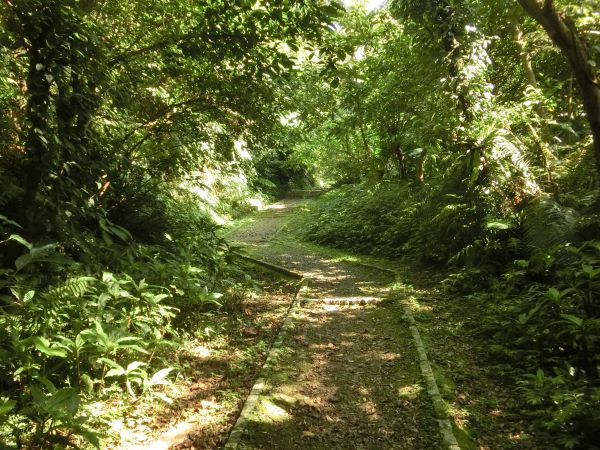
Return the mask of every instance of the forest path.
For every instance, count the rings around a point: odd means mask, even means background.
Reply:
[[[418,359],[407,324],[403,321],[401,306],[393,300],[394,294],[390,287],[393,280],[384,272],[334,258],[324,249],[304,246],[286,238],[285,226],[296,207],[303,205],[301,200],[285,200],[257,215],[253,221],[231,232],[227,239],[242,247],[249,255],[300,273],[310,279],[310,288],[302,297],[302,306],[294,315],[292,328],[285,337],[276,363],[262,374],[266,381],[255,409],[247,418],[247,424],[237,449],[434,449],[442,447],[432,407],[420,374]]]

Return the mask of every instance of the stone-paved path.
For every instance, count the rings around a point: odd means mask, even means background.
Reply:
[[[326,251],[311,250],[284,239],[277,239],[293,208],[300,205],[302,201],[292,200],[279,203],[257,216],[255,221],[232,232],[227,239],[242,246],[250,255],[301,273],[312,281],[302,307],[293,319],[294,327],[287,336],[275,368],[264,374],[267,381],[255,411],[250,414],[248,424],[238,448],[243,449],[442,449],[432,408],[420,375],[418,360],[408,328],[402,317],[401,307],[394,300],[390,287],[392,280],[384,273],[328,256]]]

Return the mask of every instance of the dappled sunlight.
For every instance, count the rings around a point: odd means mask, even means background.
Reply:
[[[377,408],[375,403],[369,400],[367,400],[360,404],[359,409],[366,414],[366,419],[370,421],[377,421],[383,417],[378,413]]]
[[[415,398],[423,392],[424,388],[422,384],[417,383],[415,384],[402,386],[398,388],[397,392],[400,397]]]
[[[329,272],[321,271],[312,271],[308,270],[310,271],[304,272],[306,276],[315,281],[328,282],[333,282],[351,278],[347,275],[341,275],[342,272],[335,273],[334,271],[327,271]]]
[[[382,334],[381,324],[389,322],[390,318],[383,310],[369,304],[377,304],[390,291],[387,282],[370,276],[369,272],[348,264],[320,258],[309,254],[302,258],[294,252],[284,250],[276,256],[281,260],[287,256],[286,267],[298,267],[311,275],[310,292],[302,299],[305,306],[295,317],[292,337],[289,342],[293,351],[277,365],[281,368],[274,374],[275,384],[269,388],[269,402],[276,405],[274,412],[262,411],[252,419],[255,430],[244,438],[254,446],[274,446],[278,448],[323,448],[316,442],[348,442],[356,432],[369,436],[370,443],[367,448],[387,448],[391,440],[403,441],[409,449],[418,437],[408,432],[399,434],[397,427],[402,427],[404,413],[426,421],[422,411],[425,393],[417,382],[420,377],[415,357],[407,359],[406,348],[400,348],[394,337]],[[402,372],[415,374],[410,383],[404,382]],[[262,443],[262,436],[269,436],[277,441],[277,446],[271,441]],[[396,330],[396,325],[390,321],[390,330]],[[404,397],[397,394],[403,389],[407,392]]]
[[[419,303],[418,299],[414,297],[409,298],[409,302],[411,309],[414,313],[430,313],[434,310],[432,306]]]
[[[210,357],[211,356],[211,352],[209,348],[203,345],[199,345],[191,349],[191,354],[201,359],[205,359]]]
[[[247,200],[249,205],[257,209],[257,210],[261,210],[265,208],[265,204],[263,200],[255,197],[256,198],[251,198]]]
[[[264,207],[264,210],[268,211],[273,210],[284,210],[288,208],[288,206],[282,203],[273,203],[275,204],[270,204]]]
[[[363,305],[369,303],[377,302],[381,300],[381,299],[377,297],[355,296],[350,297],[323,297],[318,300],[328,304],[358,304]]]
[[[323,304],[322,307],[323,310],[330,312],[338,311],[342,308],[338,305],[327,304]]]
[[[120,449],[125,450],[141,450],[145,449],[154,450],[166,450],[170,448],[174,445],[185,441],[204,428],[210,427],[222,420],[218,412],[222,409],[222,405],[212,401],[206,400],[201,400],[197,413],[193,418],[181,421],[174,424],[157,439],[148,441],[144,439],[145,433],[141,432],[140,428],[131,430],[125,428],[119,431],[124,444]],[[133,442],[140,442],[135,446]]]
[[[258,409],[257,414],[262,420],[266,419],[273,422],[279,422],[290,419],[290,414],[286,410],[267,399],[261,399],[258,405]]]
[[[310,279],[309,290],[301,299],[304,307],[295,313],[288,345],[278,360],[277,369],[272,373],[258,409],[251,418],[253,432],[244,437],[251,442],[261,442],[263,436],[271,439],[261,444],[254,443],[250,447],[301,448],[322,448],[316,442],[353,440],[355,433],[364,433],[370,440],[369,448],[387,448],[392,440],[402,441],[408,449],[421,437],[413,435],[411,431],[397,433],[405,427],[404,416],[423,421],[428,421],[426,392],[414,390],[415,395],[398,396],[397,390],[418,384],[419,369],[410,344],[399,346],[395,336],[397,324],[381,306],[381,300],[389,296],[392,277],[379,271],[334,258],[282,241],[272,242],[273,230],[282,225],[286,217],[269,214],[262,227],[252,224],[241,234],[248,239],[251,256],[302,274]],[[408,333],[403,339],[412,339]]]
[[[384,361],[395,361],[399,359],[399,355],[397,353],[386,351],[376,351],[371,354],[372,357]]]
[[[183,450],[355,450],[457,448],[456,437],[469,449],[596,448],[600,416],[600,0],[344,0],[250,1],[4,0],[0,12],[0,450],[67,448]],[[237,422],[249,428],[244,445],[230,444]],[[236,419],[252,412],[263,395],[254,422]]]
[[[219,324],[212,315],[212,327],[205,328],[199,323],[195,323],[199,337],[187,339],[171,356],[185,371],[170,385],[152,388],[158,393],[167,396],[172,403],[168,405],[164,404],[148,405],[137,409],[125,419],[115,419],[114,429],[119,431],[121,442],[111,442],[102,447],[107,449],[168,448],[175,444],[188,448],[201,442],[200,449],[210,445],[216,446],[228,429],[254,379],[254,373],[264,360],[264,350],[269,339],[277,329],[278,322],[287,311],[295,291],[295,283],[275,278],[277,284],[269,287],[264,281],[260,284],[263,289],[260,295],[248,295],[245,301],[243,314],[232,321],[223,316]],[[139,418],[146,417],[146,422]],[[228,333],[223,327],[229,328]]]
[[[142,444],[138,446],[128,447],[132,450],[167,450],[175,443],[185,441],[189,435],[192,435],[199,425],[197,421],[189,422],[181,422],[172,427],[160,437],[160,439]]]

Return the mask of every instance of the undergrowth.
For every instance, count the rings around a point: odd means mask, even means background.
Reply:
[[[247,274],[231,262],[227,243],[216,235],[217,228],[195,203],[180,199],[169,204],[164,217],[173,218],[161,224],[148,224],[141,237],[114,223],[100,210],[90,210],[86,213],[98,220],[99,233],[83,228],[56,236],[54,241],[31,243],[21,236],[21,226],[15,221],[0,215],[1,246],[6,250],[3,256],[16,255],[13,263],[0,268],[0,441],[3,448],[65,448],[86,445],[101,448],[103,438],[110,432],[108,422],[101,419],[109,408],[98,408],[98,403],[117,399],[126,415],[142,398],[154,398],[158,401],[170,403],[162,388],[175,374],[169,355],[187,333],[194,333],[199,325],[198,318],[216,314],[240,315],[240,306],[254,285]],[[62,230],[69,230],[66,222]]]

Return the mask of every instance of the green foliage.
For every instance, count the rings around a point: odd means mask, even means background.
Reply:
[[[565,448],[587,448],[594,443],[596,429],[600,420],[598,413],[600,399],[598,389],[599,370],[598,347],[600,343],[600,312],[596,299],[600,290],[600,257],[598,241],[588,241],[577,247],[570,245],[560,245],[548,252],[542,283],[536,256],[528,261],[515,261],[515,268],[503,275],[505,282],[497,284],[489,294],[475,293],[471,295],[474,301],[495,303],[504,306],[502,311],[481,319],[474,326],[482,336],[490,335],[492,356],[497,371],[515,380],[521,398],[531,409],[532,418],[539,427],[551,436],[553,441]]]
[[[26,0],[4,2],[0,10],[0,268],[0,440],[13,447],[76,448],[83,440],[99,448],[98,435],[88,429],[80,409],[112,392],[121,392],[127,402],[146,394],[162,396],[158,388],[171,374],[160,354],[179,339],[177,326],[195,326],[194,314],[214,313],[240,295],[236,270],[229,262],[227,243],[216,236],[217,223],[253,207],[249,197],[279,190],[288,180],[278,178],[286,169],[269,167],[270,156],[287,154],[283,119],[287,113],[284,86],[294,72],[297,56],[317,47],[342,8],[334,1],[283,2],[267,0],[257,2],[125,1]]]
[[[80,397],[77,389],[68,387],[60,389],[50,388],[50,393],[46,394],[39,387],[31,386],[32,403],[24,412],[35,424],[32,441],[42,446],[49,445],[65,448],[73,444],[71,440],[73,435],[81,437],[96,448],[100,448],[100,435],[84,424],[88,418],[77,414],[80,408]]]
[[[100,233],[94,243],[106,256],[97,261],[89,257],[82,264],[64,256],[56,244],[49,244],[41,251],[17,234],[10,235],[3,244],[15,242],[24,250],[24,255],[17,258],[14,267],[0,271],[0,357],[1,390],[11,395],[2,399],[0,433],[7,442],[28,442],[46,445],[75,446],[81,438],[98,447],[100,436],[86,424],[87,416],[76,413],[82,405],[115,392],[121,392],[126,406],[138,400],[140,396],[149,395],[170,403],[160,389],[167,381],[173,368],[164,366],[163,354],[179,340],[180,330],[194,333],[194,315],[218,310],[232,298],[238,299],[237,270],[226,262],[228,251],[223,241],[214,235],[214,226],[201,232],[191,215],[174,223],[173,236],[167,236],[163,245],[146,246],[129,242],[117,244],[117,237],[129,238],[127,231],[107,222],[102,229],[116,237],[107,241]],[[111,271],[106,270],[103,261],[110,261]],[[9,226],[18,227],[6,220]]]
[[[323,77],[313,58],[303,68],[290,95],[298,105],[290,127],[294,145],[288,161],[297,166],[313,166],[316,177],[335,188],[316,202],[302,225],[305,237],[316,242],[371,254],[402,258],[409,263],[433,263],[454,269],[444,284],[452,295],[469,295],[487,315],[474,325],[500,362],[498,371],[509,376],[528,407],[539,432],[547,434],[547,441],[564,448],[594,448],[594,430],[598,429],[598,282],[597,239],[599,231],[598,170],[592,158],[593,144],[582,98],[578,96],[576,81],[563,54],[536,22],[528,18],[515,2],[398,0],[375,12],[352,6],[341,20],[338,34],[328,37],[329,45],[339,50],[335,83]],[[598,55],[598,15],[592,13],[588,2],[558,1],[556,7],[570,17],[596,60]]]
[[[305,228],[307,237],[316,242],[353,249],[362,253],[380,254],[398,258],[403,257],[414,262],[428,262],[432,263],[451,262],[472,265],[489,265],[488,269],[502,267],[502,261],[514,254],[513,250],[502,248],[502,244],[510,240],[512,223],[494,222],[491,218],[501,214],[494,198],[481,194],[469,198],[454,194],[444,193],[444,187],[415,184],[398,185],[389,181],[374,185],[367,184],[339,189],[326,195],[314,206],[312,216],[306,219]]]
[[[598,172],[592,161],[592,120],[562,53],[547,35],[511,1],[394,0],[376,12],[355,5],[344,11],[336,1],[138,1],[12,0],[0,7],[0,357],[0,434],[13,446],[76,446],[81,439],[99,447],[98,436],[87,427],[81,406],[116,388],[127,400],[157,394],[170,372],[157,354],[177,340],[180,328],[194,327],[196,315],[240,311],[245,293],[224,241],[217,236],[218,223],[253,209],[265,196],[319,184],[339,187],[318,202],[304,229],[309,240],[364,252],[458,268],[447,280],[447,288],[466,293],[479,288],[481,301],[492,306],[497,296],[515,304],[497,313],[503,323],[486,324],[509,361],[520,361],[519,388],[542,426],[565,448],[591,445],[590,430],[597,429],[598,339]],[[600,51],[593,0],[556,2],[586,41],[587,65],[595,68]]]

